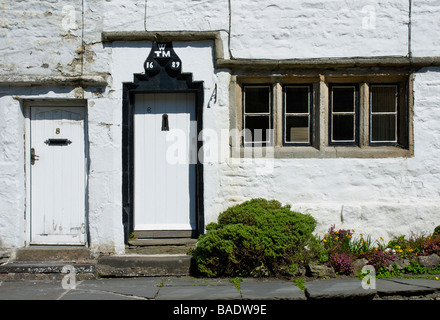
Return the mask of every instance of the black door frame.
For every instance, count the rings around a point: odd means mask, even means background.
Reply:
[[[145,74],[133,74],[134,80],[130,83],[123,83],[122,130],[122,180],[123,222],[125,243],[127,243],[132,232],[134,232],[134,167],[134,130],[133,126],[134,118],[134,99],[136,94],[161,93],[195,93],[195,101],[197,128],[197,136],[203,130],[203,116],[204,90],[203,81],[193,81],[192,73],[186,73],[170,74],[163,66],[158,73],[150,77]],[[194,237],[204,232],[204,204],[203,161],[197,152],[196,181],[196,228]],[[197,146],[197,151],[202,148],[203,142],[198,139]]]

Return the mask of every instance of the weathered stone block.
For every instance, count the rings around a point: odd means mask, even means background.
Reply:
[[[418,258],[418,262],[419,262],[421,266],[426,267],[424,268],[435,269],[440,263],[440,258],[437,254],[433,254],[429,256],[419,256]]]

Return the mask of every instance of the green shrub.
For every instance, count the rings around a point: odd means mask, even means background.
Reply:
[[[212,223],[207,226],[207,233],[200,236],[197,246],[192,253],[199,271],[206,276],[240,276],[285,275],[289,274],[291,266],[303,264],[309,260],[319,256],[322,252],[319,242],[312,234],[316,226],[316,220],[311,216],[291,211],[288,205],[282,206],[277,200],[253,199],[230,208],[220,214],[217,223]]]

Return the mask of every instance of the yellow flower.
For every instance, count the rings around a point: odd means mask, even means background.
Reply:
[[[322,241],[325,243],[328,241],[325,239]]]
[[[336,237],[335,240],[338,240],[339,238],[340,237]]]
[[[384,238],[382,237],[379,238],[381,239],[379,240],[384,241]]]
[[[435,280],[439,280],[439,277],[435,277]]]
[[[355,231],[356,230],[352,229],[352,232],[355,233]]]
[[[347,234],[347,236],[350,240],[351,237],[352,236]]]
[[[339,231],[335,231],[336,234],[339,234]]]

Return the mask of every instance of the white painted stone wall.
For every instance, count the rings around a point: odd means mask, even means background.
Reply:
[[[25,215],[26,210],[25,133],[25,118],[22,101],[28,99],[87,98],[90,163],[89,182],[89,222],[90,246],[97,252],[124,252],[121,200],[122,166],[121,160],[122,82],[131,82],[133,73],[143,72],[143,63],[150,50],[151,42],[120,42],[106,45],[101,42],[101,31],[197,31],[220,30],[226,55],[228,59],[229,3],[231,7],[230,48],[233,58],[280,59],[335,57],[407,56],[409,47],[408,38],[409,2],[400,0],[323,0],[274,1],[252,0],[148,0],[146,9],[144,0],[121,1],[117,0],[28,0],[16,1],[0,0],[0,152],[0,247],[15,248],[24,246],[27,238]],[[319,222],[317,231],[323,234],[332,223],[344,228],[353,228],[376,238],[419,232],[430,232],[440,221],[438,210],[440,199],[440,68],[427,68],[416,73],[414,84],[414,136],[415,154],[413,158],[366,159],[273,159],[273,172],[257,176],[256,169],[266,166],[262,159],[234,165],[227,156],[209,160],[205,165],[205,208],[206,222],[215,221],[218,213],[233,204],[255,197],[273,198],[292,205],[294,209],[315,216]],[[216,134],[229,129],[229,70],[215,70],[213,64],[214,43],[210,41],[196,42],[175,42],[175,50],[182,60],[184,72],[192,72],[195,80],[204,80],[205,95],[204,126]],[[440,1],[412,0],[411,50],[415,57],[437,56],[440,43]],[[87,86],[84,90],[71,86],[8,86],[7,79],[80,76],[99,75],[108,77],[108,86],[102,91]],[[207,104],[216,83],[218,88],[217,104]],[[229,150],[227,140],[221,140],[221,150]]]

